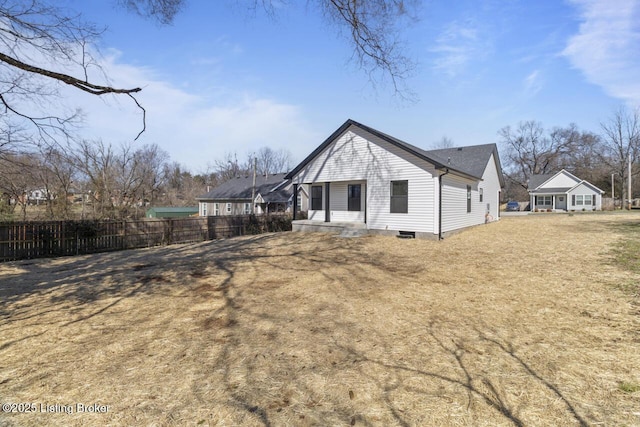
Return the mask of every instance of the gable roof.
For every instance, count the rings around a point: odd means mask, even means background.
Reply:
[[[539,187],[551,178],[555,176],[557,174],[537,174],[535,175],[531,175],[528,182],[528,189],[531,190],[535,189]]]
[[[244,200],[251,202],[253,186],[253,176],[243,176],[230,179],[203,195],[196,198],[196,200]],[[284,197],[284,194],[292,192],[286,185],[281,185],[285,179],[285,172],[266,176],[262,175],[256,176],[255,194],[261,194],[264,198],[277,187],[278,187],[274,192],[273,200],[268,201],[281,201],[274,199]],[[288,201],[290,194],[285,197]]]
[[[531,175],[528,184],[528,192],[533,193],[560,193],[567,192],[583,184],[584,184],[603,195],[604,191],[585,180],[583,180],[567,171],[563,169],[556,173]],[[552,188],[539,188],[560,174],[564,174],[573,179],[576,183],[572,187]]]
[[[495,143],[460,147],[431,150],[425,152],[433,157],[438,158],[455,168],[474,176],[482,177],[492,154],[498,172],[501,186],[504,186],[504,179],[499,158],[497,147]]]
[[[484,169],[478,174],[474,174],[460,168],[465,165],[455,166],[446,163],[446,159],[440,159],[437,155],[424,150],[391,136],[370,127],[357,122],[351,119],[349,119],[333,133],[308,156],[289,173],[286,175],[286,179],[291,179],[327,147],[344,133],[352,126],[357,127],[409,153],[434,165],[436,169],[442,170],[447,169],[451,172],[468,178],[477,179],[481,179]]]

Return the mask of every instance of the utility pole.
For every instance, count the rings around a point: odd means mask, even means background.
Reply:
[[[611,176],[611,183],[612,191],[611,189],[612,194],[613,208],[614,211],[615,209],[615,194],[614,181],[614,177],[615,173],[612,173]]]
[[[257,157],[254,157],[253,166],[253,179],[252,192],[251,209],[251,213],[255,215],[255,194],[256,184],[257,164]]]
[[[632,186],[631,183],[631,155],[629,152],[628,165],[628,210],[631,210],[632,204],[632,194],[631,190]]]

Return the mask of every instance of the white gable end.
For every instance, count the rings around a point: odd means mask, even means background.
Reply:
[[[330,182],[337,195],[331,201],[332,209],[341,208],[336,204],[345,197],[340,195],[346,182],[363,182],[365,186],[367,216],[366,221],[368,228],[383,230],[401,230],[434,233],[435,228],[434,217],[437,186],[437,174],[433,165],[384,140],[352,125],[348,130],[330,144],[293,177],[293,183],[306,184]],[[390,213],[391,194],[390,196],[391,181],[408,180],[408,213]],[[333,214],[334,221],[343,219]]]
[[[545,188],[571,188],[581,182],[579,179],[577,179],[564,171],[562,171],[544,183],[539,187],[540,189]]]

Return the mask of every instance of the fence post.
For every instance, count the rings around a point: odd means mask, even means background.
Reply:
[[[122,248],[123,250],[127,248],[127,224],[126,220],[123,220],[122,223],[123,230],[122,233]]]

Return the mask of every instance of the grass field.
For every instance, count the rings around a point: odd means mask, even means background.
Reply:
[[[282,233],[98,255],[0,264],[0,403],[34,403],[31,413],[0,413],[0,425],[268,425],[481,426],[512,425],[640,425],[640,254],[640,214],[545,214],[509,218],[460,233],[441,242],[374,236],[350,239],[318,234]],[[94,409],[106,409],[106,413],[78,412],[78,403]]]

